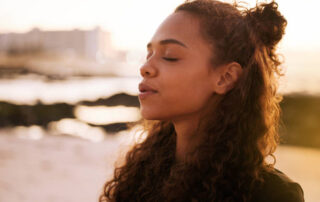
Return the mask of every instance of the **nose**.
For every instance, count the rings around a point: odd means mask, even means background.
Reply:
[[[157,75],[157,70],[151,62],[150,59],[144,63],[140,68],[140,73],[142,77],[153,77]]]

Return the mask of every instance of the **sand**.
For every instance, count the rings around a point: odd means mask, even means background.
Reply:
[[[101,142],[92,142],[75,137],[65,136],[44,135],[40,138],[31,139],[0,131],[0,202],[93,202],[97,201],[103,185],[106,180],[112,173],[114,163],[117,157],[125,152],[130,137],[123,134],[111,136]],[[306,201],[311,202],[316,202],[320,201],[320,195],[317,189],[320,187],[320,150],[316,150],[285,146],[280,146],[276,153],[278,160],[277,167],[302,185],[305,192]]]

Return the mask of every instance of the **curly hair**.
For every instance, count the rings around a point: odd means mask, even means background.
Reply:
[[[234,88],[223,95],[214,95],[207,104],[206,111],[201,120],[197,130],[197,135],[201,136],[201,140],[194,152],[190,154],[186,162],[176,162],[175,158],[176,140],[176,135],[173,124],[169,121],[153,120],[143,120],[144,131],[148,134],[144,141],[133,146],[127,154],[123,165],[115,169],[113,179],[107,182],[100,197],[100,202],[105,201],[211,201],[219,202],[238,201],[250,201],[252,190],[263,183],[263,173],[274,169],[276,160],[273,154],[279,142],[278,128],[281,111],[279,106],[282,96],[277,94],[278,82],[279,77],[283,75],[281,71],[281,62],[276,51],[276,46],[283,36],[287,21],[278,10],[278,4],[274,2],[257,4],[254,8],[246,9],[237,4],[231,4],[213,0],[188,0],[176,8],[174,12],[188,12],[200,20],[201,34],[211,47],[213,68],[217,68],[221,65],[231,62],[237,62],[242,66],[243,72]],[[273,163],[267,163],[266,159],[269,155],[274,159]]]

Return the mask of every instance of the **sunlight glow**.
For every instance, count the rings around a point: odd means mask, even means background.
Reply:
[[[11,132],[11,133],[16,134],[19,138],[24,139],[38,140],[42,139],[46,132],[42,127],[35,125],[31,125],[33,126],[18,126],[13,128]]]
[[[98,142],[103,141],[106,135],[105,131],[102,128],[98,127],[93,127],[85,123],[75,119],[73,119],[66,118],[55,122],[51,122],[48,127],[51,132],[51,133],[59,135],[63,134],[78,137],[94,142]]]
[[[16,79],[0,79],[0,100],[12,103],[32,105],[40,101],[41,103],[46,104],[60,103],[62,102],[70,104],[74,104],[83,100],[93,101],[102,98],[106,98],[119,93],[125,93],[131,95],[138,95],[138,87],[139,79],[137,78],[116,77],[112,78],[99,78],[99,77],[83,79],[71,79],[63,81],[57,81],[47,82],[36,76],[35,77]],[[26,90],[26,85],[29,88]]]
[[[82,121],[93,124],[98,125],[110,124],[114,123],[123,122],[133,122],[138,121],[141,117],[139,112],[139,108],[135,107],[131,107],[119,106],[114,107],[96,106],[92,107],[80,105],[81,106],[76,106],[75,109],[74,113],[77,118]]]
[[[87,29],[99,26],[111,32],[113,37],[114,46],[120,49],[137,49],[144,50],[146,45],[159,25],[183,0],[166,0],[162,1],[148,0],[141,0],[137,1],[125,0],[114,1],[106,0],[86,0],[82,1],[70,0],[58,0],[54,1],[44,0],[2,0],[0,8],[0,32],[16,31],[20,32],[24,32],[29,30],[33,27],[52,30],[61,29],[68,29],[80,28]],[[286,47],[295,48],[308,48],[315,49],[320,48],[320,27],[311,22],[320,18],[319,10],[320,2],[315,0],[298,1],[278,0],[279,8],[288,21],[287,33],[283,43]],[[251,7],[255,5],[256,0],[246,0]],[[234,0],[224,0],[229,2]],[[258,2],[265,2],[261,0]]]

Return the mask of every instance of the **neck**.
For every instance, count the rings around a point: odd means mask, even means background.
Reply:
[[[181,161],[185,160],[185,156],[190,152],[192,152],[192,151],[197,144],[199,137],[198,139],[197,132],[197,125],[199,120],[196,116],[192,116],[190,117],[173,121],[174,126],[176,134],[176,159],[177,161]]]
[[[216,95],[212,97],[201,111],[197,113],[191,114],[187,116],[173,120],[172,122],[174,125],[175,130],[176,134],[176,159],[177,161],[181,161],[185,160],[185,155],[193,151],[195,148],[200,142],[201,137],[197,130],[197,127],[200,121],[201,117],[205,117],[207,111],[212,111],[224,96],[217,94]]]

